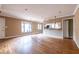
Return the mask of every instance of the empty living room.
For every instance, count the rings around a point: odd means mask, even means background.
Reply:
[[[79,5],[77,4],[0,4],[0,54],[79,54],[79,26],[78,28],[79,22]]]

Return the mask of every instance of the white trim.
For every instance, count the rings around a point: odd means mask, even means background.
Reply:
[[[6,39],[18,37],[22,36],[23,35],[19,35],[15,36],[11,36],[0,38],[1,39]]]
[[[79,4],[78,4],[75,9],[73,13],[73,15],[74,15],[79,7]]]
[[[75,39],[74,41],[76,44],[79,49],[79,45]]]

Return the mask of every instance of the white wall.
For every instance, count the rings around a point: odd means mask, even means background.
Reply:
[[[0,3],[0,8],[1,10],[1,6],[2,6]]]
[[[0,3],[0,8],[1,10],[2,6]]]
[[[77,10],[76,8],[75,17],[73,19],[73,38],[79,49],[79,6]]]
[[[1,18],[0,16],[0,38],[4,38],[5,36],[5,18]]]

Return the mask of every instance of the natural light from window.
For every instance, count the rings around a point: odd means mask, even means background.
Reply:
[[[40,24],[38,24],[38,30],[41,30],[42,29],[42,25]]]
[[[32,32],[32,28],[30,23],[25,22],[21,22],[21,31],[24,32]]]

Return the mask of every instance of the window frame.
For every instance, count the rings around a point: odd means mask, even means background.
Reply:
[[[38,30],[42,30],[42,24],[38,24],[37,28],[38,26]]]
[[[31,23],[27,22],[23,22],[22,20],[21,25],[21,32],[25,33],[32,32],[32,27]],[[26,30],[26,25],[28,25],[27,28]]]

